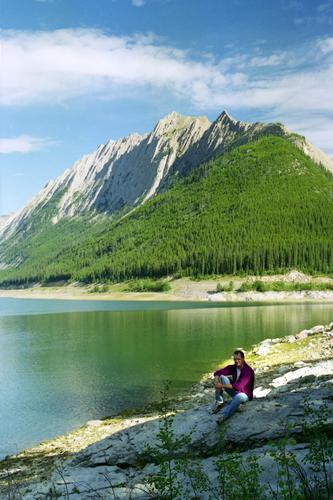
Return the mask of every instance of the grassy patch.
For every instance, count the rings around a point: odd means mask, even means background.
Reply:
[[[238,290],[240,292],[254,291],[261,292],[273,291],[282,292],[307,291],[329,291],[333,290],[333,282],[325,282],[317,283],[319,282],[298,283],[300,282],[295,283],[283,281],[273,281],[269,282],[260,280],[256,280],[254,281],[247,281],[243,282]]]

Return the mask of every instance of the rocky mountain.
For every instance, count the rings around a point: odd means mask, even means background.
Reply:
[[[177,175],[186,175],[203,162],[256,138],[263,135],[276,135],[285,137],[316,162],[333,171],[333,161],[303,137],[292,133],[281,124],[247,123],[235,120],[225,111],[212,123],[204,116],[195,117],[185,116],[173,112],[159,121],[151,133],[142,135],[134,134],[99,146],[93,153],[85,155],[55,180],[48,183],[21,212],[10,218],[0,229],[0,233],[3,240],[16,233],[39,227],[41,222],[56,223],[65,218],[84,214],[113,213],[121,209],[125,211],[145,202],[156,194],[168,188],[172,178]]]
[[[333,176],[331,172],[315,163],[286,137],[264,135],[243,145],[236,147],[197,167],[186,176],[168,174],[174,181],[161,193],[161,183],[151,198],[127,211],[91,217],[93,211],[73,217],[63,217],[55,224],[50,224],[50,218],[59,216],[59,196],[54,195],[41,209],[37,208],[27,222],[28,231],[20,230],[2,242],[0,248],[0,286],[25,286],[32,283],[49,283],[61,281],[77,281],[86,283],[119,282],[135,278],[159,278],[165,276],[197,276],[245,273],[283,272],[292,269],[309,272],[333,273],[332,233],[333,229]]]
[[[11,214],[4,214],[0,215],[0,231],[2,227],[7,224],[8,221],[16,215],[13,213],[9,213]]]

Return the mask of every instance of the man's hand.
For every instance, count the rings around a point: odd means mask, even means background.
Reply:
[[[216,390],[221,390],[223,387],[222,383],[220,382],[216,382],[215,385]]]

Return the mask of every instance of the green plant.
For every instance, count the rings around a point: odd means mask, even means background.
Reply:
[[[309,450],[303,462],[310,464],[312,469],[317,473],[315,477],[314,484],[316,490],[321,492],[326,495],[326,498],[332,498],[333,488],[333,473],[332,469],[333,453],[333,444],[332,440],[328,438],[326,430],[327,426],[327,421],[330,416],[330,412],[327,404],[322,404],[317,407],[307,398],[304,404],[304,417],[302,425],[302,432],[309,442]]]
[[[266,285],[263,281],[259,280],[256,280],[253,285],[254,289],[258,292],[265,292],[267,289]]]
[[[250,291],[254,288],[251,287],[253,286],[252,283],[247,281],[248,282],[243,282],[240,287],[239,290],[241,292],[245,292]]]
[[[164,280],[143,279],[139,280],[134,280],[128,283],[127,289],[132,292],[165,292],[170,291],[171,287],[170,283]]]
[[[274,498],[286,500],[302,500],[303,498],[301,491],[298,487],[297,483],[295,483],[295,472],[299,467],[294,453],[289,448],[296,444],[295,440],[289,436],[290,431],[290,427],[287,425],[285,435],[281,440],[276,443],[272,443],[275,449],[270,452],[271,457],[273,458],[277,467],[277,472],[278,478],[275,492],[271,487],[271,492]]]
[[[229,292],[233,290],[234,286],[234,282],[232,281],[230,281],[228,285],[226,284],[222,285],[219,281],[216,286],[216,292],[220,293],[221,292]]]
[[[147,487],[149,492],[154,498],[162,500],[173,500],[183,493],[183,485],[179,477],[180,472],[184,470],[184,465],[183,460],[180,455],[184,447],[188,446],[191,440],[191,434],[176,437],[174,432],[173,425],[175,414],[171,411],[168,397],[170,382],[168,381],[165,386],[165,388],[161,395],[160,412],[160,421],[159,430],[157,434],[158,446],[152,446],[148,444],[145,447],[145,453],[158,465],[159,469],[157,473],[147,478]]]
[[[91,288],[89,289],[89,293],[107,293],[109,290],[109,286],[105,284],[101,285],[95,285]]]
[[[308,451],[301,463],[297,461],[296,456],[290,449],[296,444],[296,440],[290,436],[291,430],[291,426],[287,424],[285,435],[281,440],[272,445],[276,448],[270,453],[278,468],[278,477],[277,486],[275,492],[271,487],[271,493],[275,499],[292,500],[306,500],[325,499],[329,500],[332,498],[333,488],[332,466],[333,458],[333,445],[332,441],[327,434],[328,426],[328,420],[330,413],[328,406],[324,403],[317,406],[306,398],[304,402],[304,416],[302,422],[302,435],[308,444]],[[315,473],[308,477],[304,467],[306,464],[310,466],[310,470]]]
[[[214,463],[215,468],[217,475],[217,481],[216,485],[210,485],[210,491],[216,499],[225,500],[235,500],[240,498],[244,500],[251,500],[255,499],[260,500],[265,498],[264,488],[260,481],[260,474],[262,469],[255,455],[249,455],[246,460],[241,460],[238,453],[232,453],[224,452]]]

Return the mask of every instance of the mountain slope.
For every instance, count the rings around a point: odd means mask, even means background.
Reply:
[[[322,164],[333,171],[333,162],[302,137],[292,133],[281,124],[246,123],[235,120],[224,111],[212,124],[206,117],[185,117],[174,112],[159,121],[152,132],[144,135],[134,134],[116,141],[111,140],[91,154],[84,156],[54,181],[50,181],[44,188],[22,211],[10,219],[0,231],[3,240],[15,235],[17,239],[24,239],[32,232],[37,232],[49,224],[54,224],[68,217],[106,213],[115,215],[120,209],[123,213],[145,202],[156,194],[168,189],[177,175],[187,175],[202,163],[211,159],[222,153],[263,135],[275,135],[287,138],[317,162]]]
[[[3,285],[24,283],[28,281],[50,281],[61,278],[92,282],[98,280],[119,280],[142,276],[163,276],[177,273],[197,275],[198,274],[277,271],[293,267],[308,271],[333,272],[333,176],[329,171],[317,165],[293,144],[281,137],[265,136],[237,148],[196,169],[193,173],[175,182],[169,190],[156,196],[117,221],[109,219],[91,234],[92,228],[80,239],[73,232],[70,246],[51,246],[47,233],[37,235],[30,245],[27,257],[19,268],[5,270],[0,273],[0,280]],[[65,221],[53,227],[53,241],[61,242]]]

